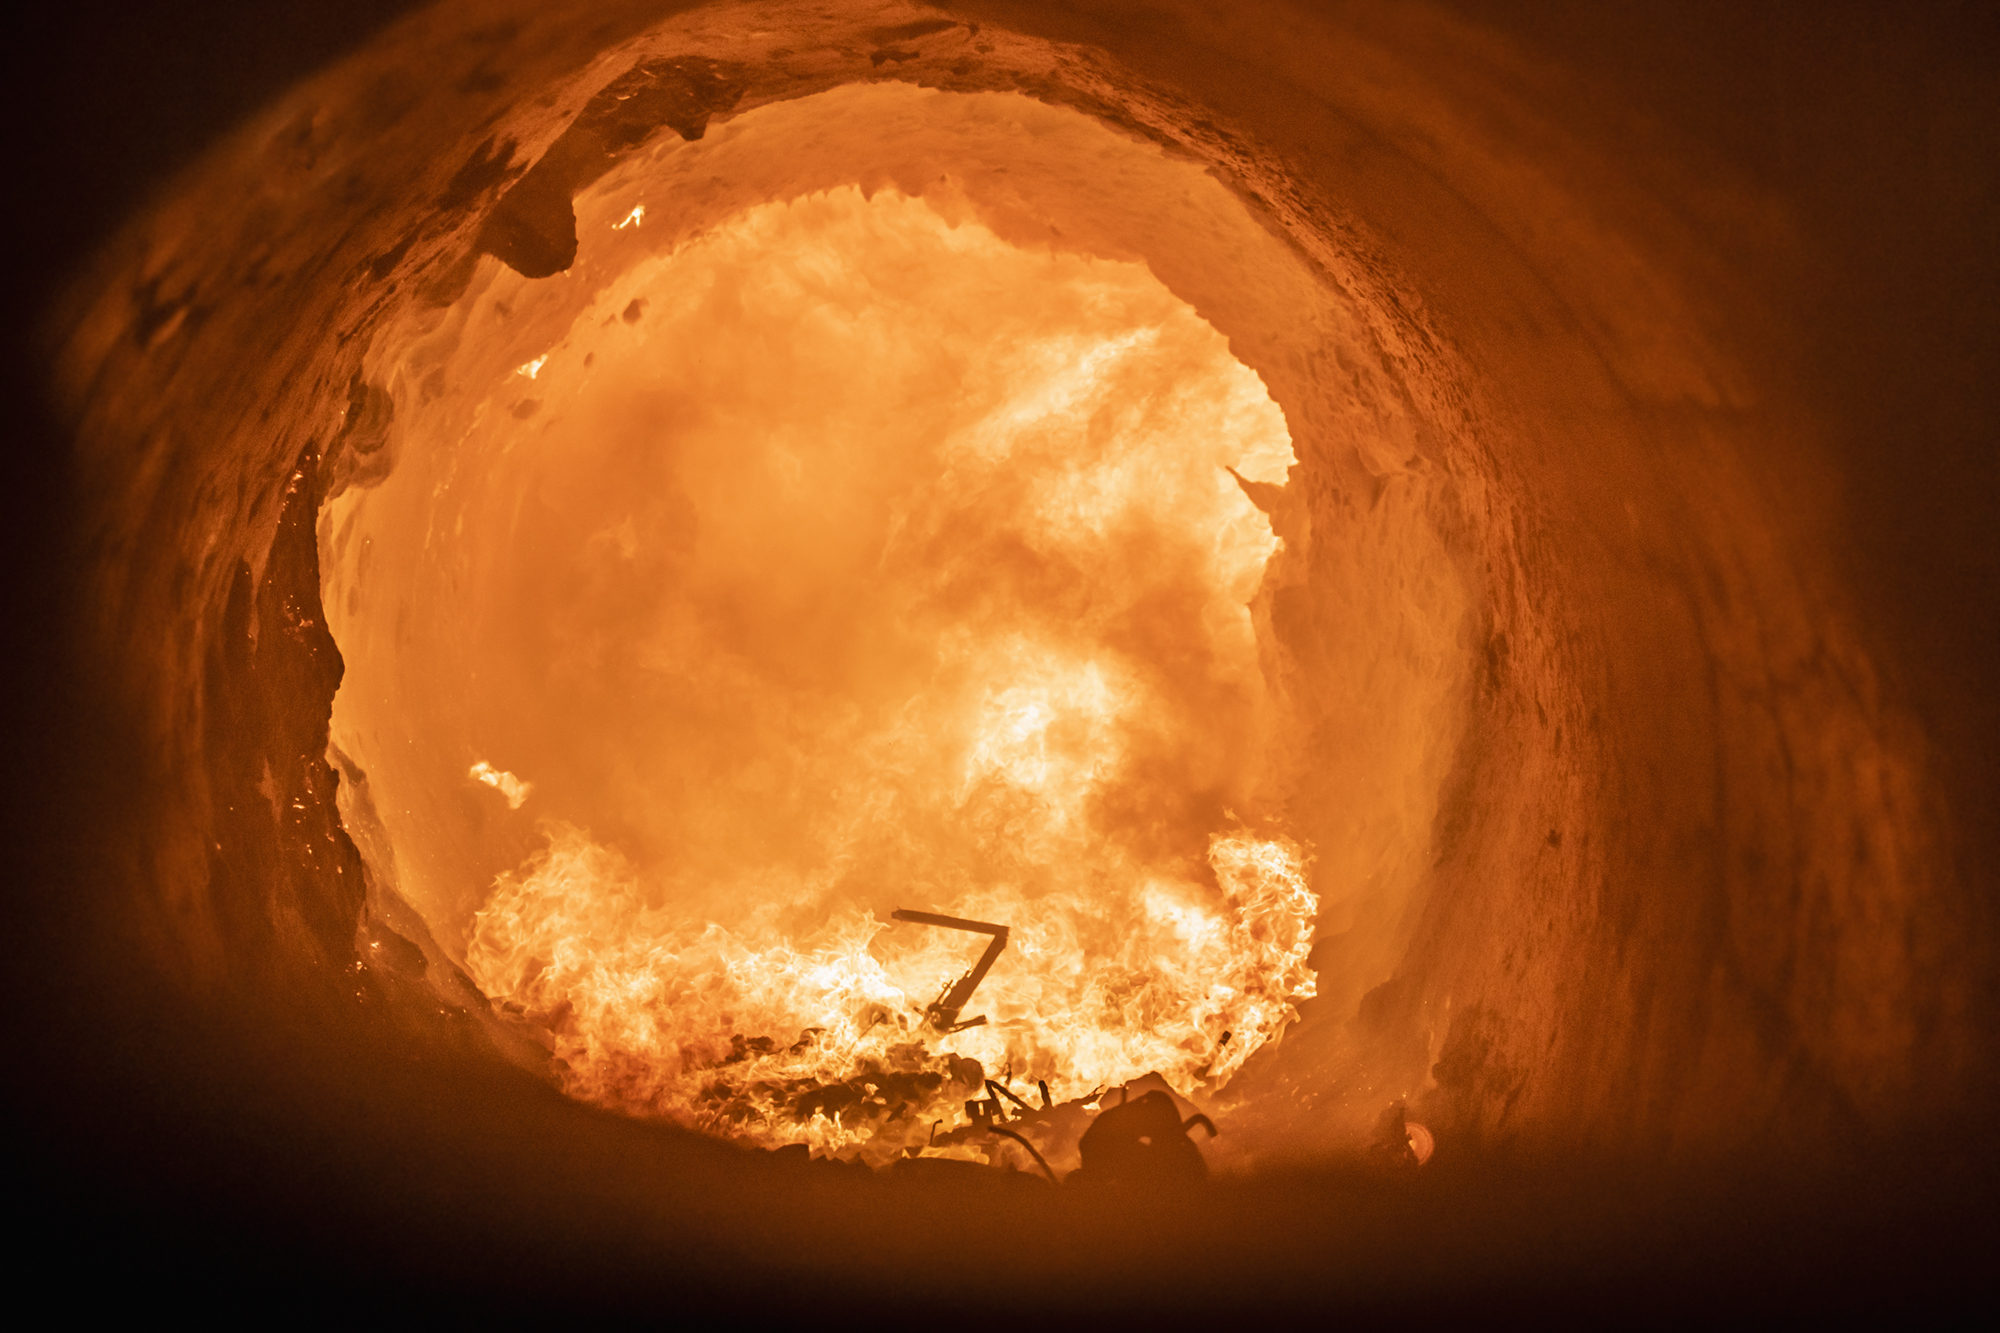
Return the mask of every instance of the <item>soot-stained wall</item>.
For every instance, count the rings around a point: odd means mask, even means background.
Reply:
[[[1976,1110],[1985,1091],[1990,938],[1969,765],[1953,676],[1904,666],[1907,643],[1843,545],[1869,501],[1809,317],[1842,241],[1697,140],[1598,112],[1599,83],[1441,10],[1271,7],[1254,26],[1181,7],[974,4],[810,18],[816,41],[778,40],[784,10],[690,12],[650,59],[699,50],[728,110],[865,77],[1018,90],[1093,113],[1210,166],[1325,275],[1352,274],[1413,439],[1467,479],[1443,534],[1472,593],[1464,731],[1425,830],[1423,882],[1372,937],[1397,941],[1366,993],[1311,1013],[1266,1072],[1303,1125],[1338,1101],[1407,1094],[1453,1155],[1699,1160],[1758,1143],[1822,1161]],[[399,934],[361,929],[356,855],[330,819],[330,774],[316,751],[338,669],[314,606],[298,497],[380,445],[361,362],[372,334],[404,303],[454,300],[481,250],[533,273],[564,257],[554,178],[587,185],[584,167],[540,168],[576,120],[665,8],[426,10],[253,120],[114,241],[56,312],[56,403],[77,441],[78,616],[88,689],[128,727],[143,800],[112,828],[79,924],[122,969],[162,979],[147,1003],[292,1014],[331,1049],[350,1030],[451,1054],[459,1107],[526,1107],[580,1144],[619,1131],[551,1107],[496,1072],[476,1030],[353,1019],[342,922],[404,959],[404,979],[359,986],[361,1008],[431,995]],[[1397,474],[1326,444],[1300,483],[1315,526],[1362,528]],[[1272,612],[1307,692],[1339,617],[1297,601]],[[1320,965],[1351,963],[1330,934]]]

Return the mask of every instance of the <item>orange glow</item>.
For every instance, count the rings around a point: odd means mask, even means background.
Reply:
[[[570,591],[510,615],[547,619],[551,709],[612,690],[622,734],[579,741],[573,762],[618,770],[615,789],[596,774],[527,775],[555,795],[536,851],[498,879],[465,948],[473,980],[545,1030],[576,1096],[773,1141],[891,1153],[968,1095],[948,1077],[954,1055],[1070,1098],[1156,1070],[1184,1089],[1218,1085],[1282,1030],[1315,982],[1305,962],[1316,905],[1299,847],[1258,815],[1272,722],[1249,606],[1278,541],[1232,475],[1281,484],[1292,455],[1281,413],[1220,337],[1138,265],[1017,249],[974,222],[950,223],[921,200],[849,188],[756,209],[611,284],[537,365],[538,405],[505,445],[543,503],[515,511],[501,586],[534,588],[537,565],[569,563]],[[897,904],[1007,923],[1013,940],[974,1002],[990,1023],[946,1037],[918,1032],[924,1006],[971,962],[963,936],[885,921]],[[912,1075],[920,1102],[823,1112],[810,1091],[877,1068]]]

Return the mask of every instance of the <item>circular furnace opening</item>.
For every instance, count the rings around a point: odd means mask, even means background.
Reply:
[[[1420,443],[1361,310],[1204,169],[1082,114],[1018,96],[876,83],[765,105],[637,153],[575,196],[575,257],[553,276],[484,256],[455,296],[409,310],[373,342],[319,520],[323,602],[346,665],[331,724],[343,821],[371,867],[371,914],[458,966],[574,1097],[770,1146],[794,1143],[879,1164],[907,1151],[1006,1160],[973,1102],[1078,1108],[1028,1131],[1060,1170],[1101,1094],[1153,1074],[1229,1130],[1211,1148],[1223,1162],[1330,1149],[1370,1128],[1382,1104],[1422,1090],[1358,1076],[1345,1021],[1405,948],[1441,786],[1463,726],[1468,604],[1438,518],[1458,502],[1449,468]]]

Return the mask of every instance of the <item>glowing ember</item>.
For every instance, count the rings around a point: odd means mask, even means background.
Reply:
[[[505,798],[510,809],[519,809],[532,791],[532,784],[522,780],[512,773],[494,768],[491,764],[485,761],[480,761],[471,766],[468,772],[469,777],[498,791]]]
[[[482,988],[545,1031],[575,1096],[768,1142],[806,1142],[879,1160],[924,1138],[994,1075],[1068,1099],[1157,1070],[1182,1091],[1221,1084],[1282,1031],[1316,983],[1306,961],[1317,902],[1264,791],[1277,711],[1266,690],[1250,608],[1278,540],[1233,476],[1282,484],[1292,453],[1279,410],[1216,333],[1137,265],[1022,249],[896,193],[844,190],[751,211],[612,282],[556,346],[578,370],[539,386],[536,407],[481,416],[497,461],[467,484],[519,486],[488,567],[516,601],[472,629],[482,675],[546,681],[504,713],[505,748],[536,776],[544,848],[497,881],[467,940],[466,963]],[[894,906],[1007,925],[1011,937],[973,1003],[989,1022],[947,1035],[924,1027],[924,1009],[971,966],[985,940],[890,918]]]

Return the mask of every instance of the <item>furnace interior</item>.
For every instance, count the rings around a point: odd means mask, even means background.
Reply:
[[[1147,796],[1084,802],[1095,837],[1008,880],[1021,906],[1066,901],[1079,864],[1221,894],[1217,835],[1279,841],[1306,857],[1315,996],[1216,1093],[1217,1148],[1261,1167],[1356,1146],[1402,1098],[1437,1133],[1434,1175],[1469,1163],[1608,1161],[1634,1173],[1789,1153],[1809,1165],[1974,1106],[1989,1044],[1977,1022],[1991,920],[1953,861],[1928,736],[1881,672],[1841,577],[1842,483],[1778,270],[1793,244],[1783,210],[1752,188],[1594,111],[1531,56],[1435,10],[1277,7],[1255,32],[1201,5],[438,6],[387,33],[244,126],[130,226],[58,314],[55,395],[76,427],[85,660],[103,703],[136,737],[129,767],[145,798],[100,876],[106,971],[158,978],[159,989],[202,1018],[281,1052],[300,1087],[337,1045],[371,1075],[297,1096],[300,1142],[324,1119],[330,1179],[361,1124],[439,1180],[507,1180],[523,1217],[572,1206],[570,1149],[609,1197],[592,1235],[771,1235],[769,1215],[726,1212],[747,1158],[557,1101],[499,1053],[518,1036],[464,972],[529,959],[533,934],[480,931],[495,883],[522,895],[550,861],[548,818],[588,832],[637,923],[733,914],[800,943],[839,911],[875,912],[928,883],[944,900],[1000,891],[993,862],[842,841],[837,816],[872,800],[941,849],[985,836],[898,767],[977,750],[974,732],[933,750],[868,749],[908,699],[960,701],[955,718],[1014,689],[945,591],[1006,613],[1012,639],[1102,661],[1112,735],[1050,727],[1031,753],[988,755],[1018,775],[1118,757]],[[1077,428],[1146,483],[1120,483],[1104,524],[1117,538],[1076,550],[1028,504],[960,522],[974,493],[1018,498],[1082,454],[1049,436],[1035,466],[1012,471],[957,429],[1082,362],[1035,357],[1049,337],[1160,329],[1155,352],[1106,362],[1144,430]],[[1216,1203],[1201,1241],[1268,1276],[1318,1271],[1319,1204]],[[897,505],[935,519],[942,562],[880,562]],[[860,1241],[811,1233],[812,1259],[861,1282],[890,1261]],[[937,450],[966,443],[985,489],[944,487]],[[1147,433],[1188,384],[1209,385],[1189,411],[1218,425]],[[827,738],[852,736],[865,757],[842,787]],[[1153,1231],[1129,1240],[1121,1273],[1154,1272]],[[1072,1261],[1064,1236],[1035,1228],[1049,1270]],[[541,1234],[524,1222],[494,1253],[529,1254]],[[677,422],[671,454],[633,422]]]

